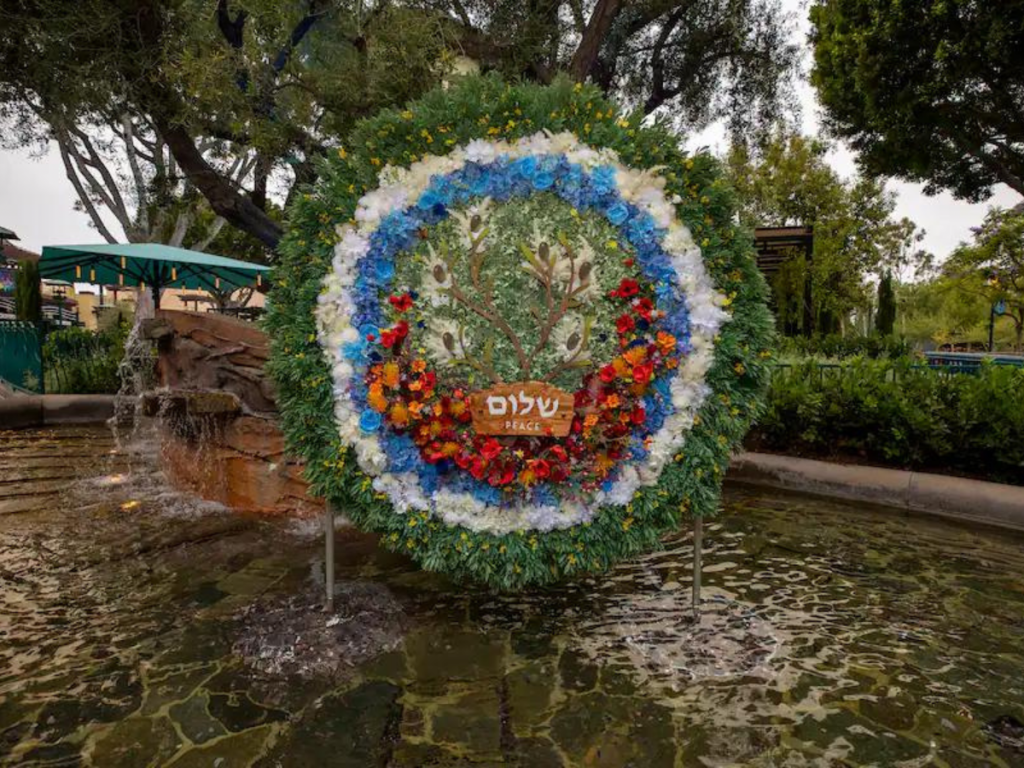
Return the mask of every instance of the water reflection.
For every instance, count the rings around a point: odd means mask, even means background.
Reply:
[[[705,591],[699,623],[690,614],[691,547],[687,531],[665,542],[665,549],[620,566],[608,575],[520,595],[498,595],[417,571],[362,537],[339,536],[339,614],[331,619],[318,612],[320,543],[315,526],[301,521],[247,519],[168,488],[152,442],[128,456],[115,448],[106,432],[86,429],[0,434],[0,760],[10,765],[431,766],[479,765],[578,766],[1024,765],[1024,543],[1020,538],[797,498],[732,490],[722,517],[705,526]]]

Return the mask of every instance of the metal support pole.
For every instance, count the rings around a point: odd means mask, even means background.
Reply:
[[[700,614],[701,590],[702,554],[702,546],[703,530],[702,517],[699,516],[694,519],[694,550],[693,573],[692,602],[693,612],[695,621],[699,620]]]
[[[330,502],[326,502],[324,515],[325,551],[325,588],[326,592],[325,611],[330,613],[334,612],[335,557],[335,542],[334,511]]]
[[[996,305],[994,302],[990,308],[990,315],[988,339],[988,351],[991,355],[994,349],[994,327],[996,315]]]

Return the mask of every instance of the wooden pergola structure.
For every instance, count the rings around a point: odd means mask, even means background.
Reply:
[[[803,255],[808,271],[805,276],[803,298],[803,328],[805,335],[810,336],[814,328],[814,319],[811,282],[809,275],[809,270],[813,257],[813,227],[791,226],[793,227],[761,227],[755,229],[755,245],[758,267],[769,280],[777,273],[785,262],[795,256]]]

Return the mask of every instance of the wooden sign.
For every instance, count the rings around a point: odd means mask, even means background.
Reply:
[[[574,396],[544,382],[531,381],[496,385],[489,389],[476,392],[471,395],[471,408],[474,429],[478,434],[489,435],[565,436],[569,433],[574,413]]]

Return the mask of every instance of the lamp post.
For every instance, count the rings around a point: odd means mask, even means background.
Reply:
[[[996,317],[1005,314],[1006,310],[1006,303],[1003,298],[991,304],[990,313],[988,349],[990,355],[994,350],[994,326]]]
[[[62,285],[54,287],[54,297],[57,301],[58,310],[57,317],[57,325],[62,326],[64,325],[64,304],[66,296],[66,288]]]

